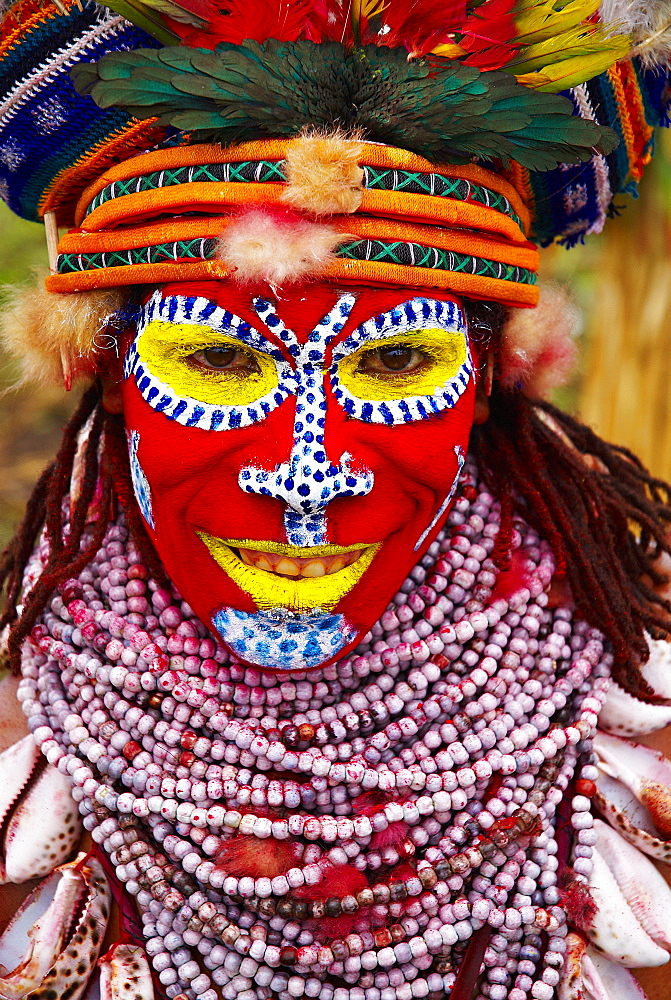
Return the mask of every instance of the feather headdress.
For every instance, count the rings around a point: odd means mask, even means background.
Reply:
[[[263,0],[252,7],[237,0],[214,6],[213,0],[137,2],[143,16],[161,20],[162,27],[154,32],[165,48],[110,54],[95,64],[81,64],[72,71],[79,93],[90,94],[101,108],[119,107],[138,118],[157,118],[159,122],[190,133],[194,140],[231,144],[267,136],[292,136],[308,125],[356,130],[367,139],[409,149],[440,163],[465,163],[472,159],[514,161],[532,170],[547,170],[563,163],[588,160],[596,150],[609,154],[617,141],[608,128],[575,116],[570,101],[548,93],[582,82],[627,53],[630,40],[593,22],[597,0],[545,0],[532,4],[502,0],[438,3],[434,0],[342,2],[338,0]],[[130,16],[127,0],[114,0],[108,5]]]

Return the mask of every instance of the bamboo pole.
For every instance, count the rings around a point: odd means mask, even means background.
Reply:
[[[659,162],[643,180],[639,202],[629,204],[623,215],[606,226],[597,258],[592,307],[587,318],[587,346],[582,384],[579,391],[578,407],[581,418],[606,439],[629,448],[637,454],[654,474],[671,481],[671,201],[668,182],[669,156],[660,151]]]

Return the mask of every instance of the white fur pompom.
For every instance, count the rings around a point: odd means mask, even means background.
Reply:
[[[333,256],[334,248],[346,239],[346,235],[331,225],[309,221],[292,210],[251,208],[228,225],[220,237],[217,257],[230,267],[232,280],[243,284],[264,280],[275,287],[319,276],[324,273]]]
[[[535,309],[512,308],[503,330],[499,359],[500,382],[504,388],[518,388],[529,398],[541,399],[568,381],[576,365],[578,352],[575,338],[580,326],[580,312],[564,290],[556,285],[550,284],[541,288],[539,303]]]

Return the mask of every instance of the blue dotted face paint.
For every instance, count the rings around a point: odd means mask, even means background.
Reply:
[[[294,334],[286,328],[271,303],[264,299],[255,299],[254,304],[260,320],[284,342],[295,361],[296,400],[292,450],[288,460],[279,464],[272,472],[252,467],[242,468],[239,481],[242,490],[280,499],[286,504],[284,524],[288,543],[302,547],[321,545],[327,541],[324,511],[328,503],[336,497],[365,496],[373,487],[374,478],[372,472],[354,472],[350,466],[350,456],[343,452],[336,463],[327,458],[325,447],[325,433],[327,402],[324,387],[325,352],[328,346],[343,327],[355,302],[354,295],[343,295],[310,334],[305,344],[301,345]]]
[[[146,522],[152,529],[155,528],[150,485],[139,461],[137,452],[140,439],[139,432],[130,429],[127,434],[132,485],[141,512]]]
[[[467,447],[474,402],[473,368],[462,309],[456,300],[361,288],[339,291],[326,284],[286,290],[274,297],[212,282],[212,299],[201,294],[202,284],[186,296],[176,284],[149,299],[125,359],[124,408],[128,425],[142,440],[132,439],[135,490],[162,561],[186,601],[240,659],[266,669],[285,671],[308,669],[340,658],[361,641],[440,528],[450,504]]]

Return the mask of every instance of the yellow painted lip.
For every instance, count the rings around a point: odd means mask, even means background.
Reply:
[[[295,546],[272,541],[241,539],[217,539],[222,543],[234,549],[245,549],[263,552],[270,552],[296,558],[319,558],[324,556],[342,554],[358,550],[363,550],[370,547],[370,543],[362,543],[346,546],[338,546],[334,544],[328,544],[320,546],[306,547]],[[198,532],[201,537],[205,532]]]
[[[300,547],[265,541],[237,540],[224,540],[198,529],[196,533],[217,563],[240,588],[250,596],[259,609],[282,608],[300,612],[317,609],[332,610],[338,603],[355,585],[369,567],[382,543],[342,547],[331,545],[308,547]],[[278,553],[303,558],[337,554],[362,549],[362,554],[356,561],[336,573],[316,578],[289,578],[245,564],[234,552],[238,547]]]

